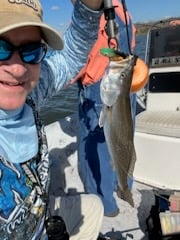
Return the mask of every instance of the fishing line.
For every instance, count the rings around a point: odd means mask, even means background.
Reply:
[[[128,22],[126,12],[127,14],[127,8],[125,0],[121,0],[123,8],[124,15],[125,17],[126,30],[127,38],[128,46],[130,54],[132,55],[132,53],[130,41],[129,31],[128,26]]]

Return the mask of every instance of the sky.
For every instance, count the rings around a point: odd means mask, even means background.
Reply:
[[[180,0],[126,0],[126,4],[128,9],[132,16],[135,23],[140,22],[156,21],[159,20],[166,18],[173,17],[180,17]],[[63,32],[67,27],[70,22],[72,10],[73,8],[71,2],[71,0],[41,0],[41,3],[43,7],[44,11],[44,18],[45,22],[46,22],[57,29],[58,31]]]

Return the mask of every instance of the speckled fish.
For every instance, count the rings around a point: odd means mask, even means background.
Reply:
[[[133,179],[133,172],[136,159],[136,156],[133,139],[133,124],[131,112],[130,95],[130,91],[132,79],[134,65],[136,60],[133,54],[125,57],[115,56],[110,56],[110,63],[108,68],[101,82],[100,90],[100,94],[103,104],[102,113],[100,117],[100,125],[103,126],[106,140],[110,154],[114,170],[117,172],[118,184],[117,193],[120,198],[128,202],[132,206],[134,206],[134,203],[131,191],[128,186],[128,179]]]

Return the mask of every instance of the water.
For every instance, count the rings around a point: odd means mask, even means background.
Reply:
[[[52,98],[50,102],[44,107],[42,108],[41,112],[41,116],[45,124],[49,124],[53,122],[63,118],[71,114],[76,112],[77,110],[78,104],[77,106],[78,98],[78,91],[76,83],[68,88],[60,91],[58,95]],[[138,35],[136,38],[136,43],[135,54],[139,57],[143,59],[144,59],[145,48],[146,36],[144,35]]]
[[[76,112],[77,110],[78,104],[77,106],[78,98],[78,91],[76,83],[68,88],[60,91],[58,95],[53,97],[46,105],[46,106],[41,109],[41,116],[45,124],[48,124],[63,118],[71,114]]]
[[[145,55],[146,41],[147,36],[145,35],[138,35],[136,38],[136,43],[135,54],[139,57],[144,60],[145,59]]]

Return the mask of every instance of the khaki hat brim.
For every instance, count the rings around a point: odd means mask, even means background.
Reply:
[[[54,49],[60,50],[62,49],[64,44],[63,43],[62,37],[60,35],[57,31],[48,25],[39,21],[39,19],[38,18],[36,22],[33,17],[32,22],[29,16],[21,14],[16,14],[16,16],[10,16],[10,13],[0,13],[0,19],[1,17],[0,26],[0,35],[11,30],[21,27],[30,26],[35,26],[40,27],[41,30],[43,34],[44,39],[50,47]],[[5,20],[9,19],[7,20],[9,21],[3,22],[3,19]],[[28,22],[27,20],[28,18]]]

